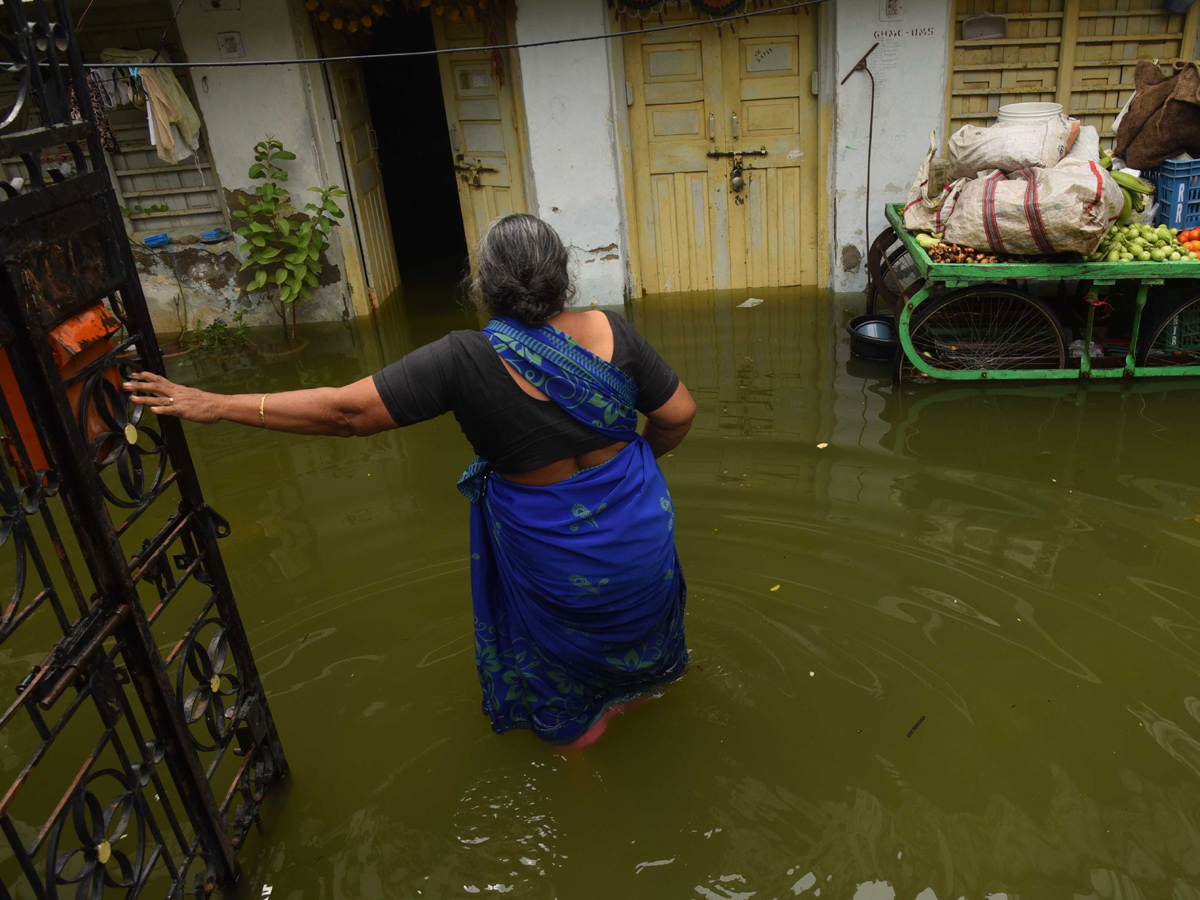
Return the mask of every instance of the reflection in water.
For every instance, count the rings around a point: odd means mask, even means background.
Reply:
[[[701,406],[694,432],[663,464],[676,499],[678,543],[690,580],[689,627],[694,671],[653,704],[627,712],[585,756],[563,755],[526,734],[495,737],[481,714],[472,657],[465,506],[453,486],[470,453],[452,418],[355,441],[295,437],[228,427],[190,429],[209,499],[235,526],[224,550],[296,775],[286,791],[268,798],[267,828],[247,850],[247,875],[280,898],[448,897],[502,893],[523,897],[890,898],[1200,898],[1200,608],[1193,589],[1200,571],[1200,480],[1194,475],[1200,391],[1185,383],[893,391],[886,371],[850,359],[842,328],[851,306],[814,293],[781,289],[755,309],[737,309],[744,295],[675,295],[638,301],[630,315],[681,374]],[[272,391],[353,380],[452,327],[470,327],[447,290],[397,300],[374,327],[311,327],[301,354],[178,362],[179,377],[220,390]]]

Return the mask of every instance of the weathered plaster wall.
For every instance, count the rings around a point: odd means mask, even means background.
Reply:
[[[217,318],[223,318],[227,323],[238,310],[246,308],[235,279],[242,260],[237,254],[235,241],[230,239],[214,245],[173,245],[168,248],[148,248],[134,243],[133,253],[156,332],[162,335],[173,335],[202,328]],[[256,319],[252,324],[266,324],[266,320],[247,312],[247,320]]]
[[[575,268],[577,292],[574,302],[577,306],[618,305],[624,302],[627,263],[611,85],[610,50],[603,41],[521,50],[519,62],[533,179],[531,210],[554,226],[571,250]],[[515,25],[518,41],[531,42],[602,33],[608,29],[605,3],[600,0],[521,0]]]
[[[870,239],[885,227],[883,204],[902,200],[928,148],[928,133],[935,129],[942,136],[948,61],[950,3],[946,0],[836,0],[835,5],[836,82],[840,82],[875,41],[880,43],[867,62],[875,78],[874,141],[870,204],[870,235],[865,234],[867,150],[870,103],[870,80],[865,73],[855,73],[844,86],[836,84],[832,211],[834,236],[831,287],[842,292],[865,289],[865,255]],[[898,15],[888,18],[887,9],[898,9]]]
[[[310,186],[330,180],[318,152],[308,73],[300,66],[192,69],[192,77],[216,172],[225,193],[254,188],[246,173],[253,162],[253,144],[270,133],[298,155],[288,166],[290,185],[298,200]],[[298,14],[287,0],[242,0],[240,10],[214,8],[210,2],[186,2],[179,12],[178,29],[186,56],[191,62],[220,59],[217,34],[239,32],[247,60],[303,57]],[[198,317],[229,316],[242,296],[237,286],[213,281],[213,271],[227,272],[237,250],[225,244],[210,248],[175,246],[193,324]],[[139,251],[139,267],[157,322],[175,321],[179,291],[174,274],[162,258]],[[341,280],[317,290],[313,302],[301,305],[299,320],[330,320],[344,317],[350,307]],[[254,325],[277,321],[268,303],[255,297],[246,320]],[[327,274],[340,274],[343,253],[335,240],[327,253]]]

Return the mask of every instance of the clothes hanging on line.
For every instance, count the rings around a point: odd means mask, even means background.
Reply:
[[[115,70],[106,71],[94,70],[89,70],[87,76],[89,81],[99,93],[100,101],[105,109],[114,109],[118,104],[118,96],[114,79]]]
[[[88,98],[98,130],[101,145],[105,151],[112,153],[120,152],[120,145],[103,101],[103,93],[98,83],[100,78],[94,77],[97,73],[89,72],[87,76]],[[84,119],[73,84],[70,90],[71,115],[72,121],[80,122]]]
[[[198,149],[201,123],[199,115],[170,69],[141,69],[137,66],[154,58],[155,53],[151,50],[132,51],[110,48],[101,52],[101,61],[125,64],[135,76],[134,97],[136,102],[136,85],[140,84],[145,93],[147,114],[151,140],[160,159],[173,165],[187,158]],[[165,54],[160,56],[160,60],[165,60]]]

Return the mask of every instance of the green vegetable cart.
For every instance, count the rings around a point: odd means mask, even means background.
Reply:
[[[892,298],[900,347],[895,368],[896,381],[1066,380],[1070,379],[1200,375],[1200,261],[1001,262],[992,264],[934,263],[902,222],[902,207],[895,203],[884,210],[895,234],[888,237],[907,251],[912,278],[907,287]],[[1115,338],[1116,351],[1097,345],[1097,308],[1115,311],[1127,325],[1127,342]],[[1078,319],[1077,359],[1070,351],[1071,342],[1062,320],[1067,316]],[[895,263],[895,248],[884,257]]]

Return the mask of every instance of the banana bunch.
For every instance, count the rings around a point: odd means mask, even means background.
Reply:
[[[1100,163],[1103,168],[1111,170],[1114,157],[1112,151],[1106,148],[1102,148],[1100,155]]]
[[[1146,197],[1153,194],[1155,190],[1153,185],[1137,177],[1120,170],[1111,170],[1110,174],[1121,188],[1124,198],[1124,207],[1118,219],[1117,225],[1125,225],[1133,212],[1140,212],[1144,210]],[[1111,165],[1111,156],[1108,157]],[[1102,154],[1102,164],[1104,159]]]

